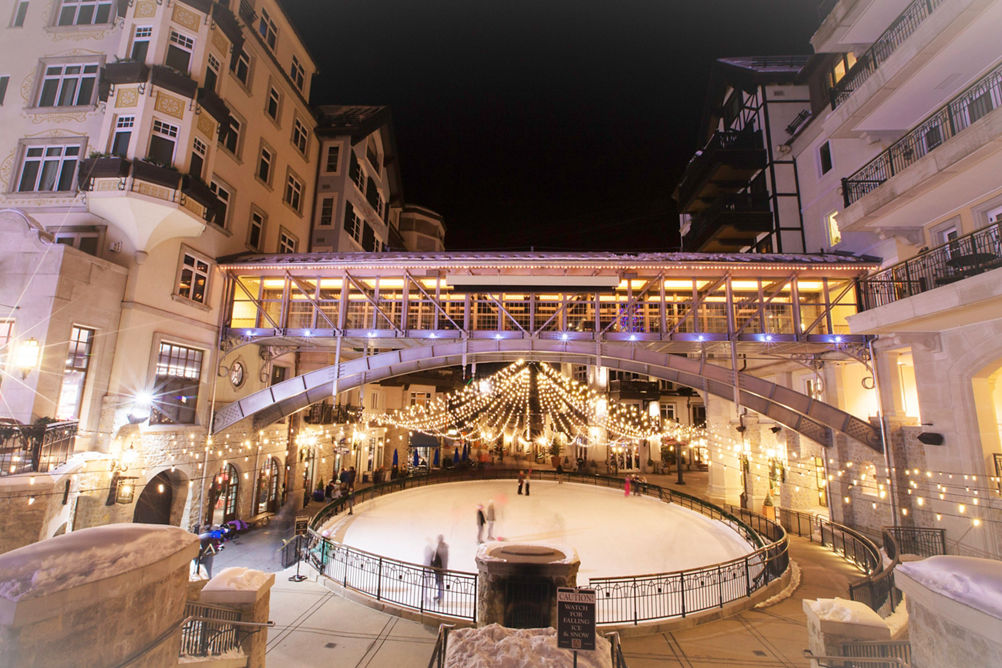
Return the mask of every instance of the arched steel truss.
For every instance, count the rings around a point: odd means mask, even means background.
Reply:
[[[833,406],[780,385],[699,359],[655,351],[626,343],[603,343],[527,338],[444,342],[392,351],[355,359],[304,374],[251,394],[220,409],[215,416],[212,433],[218,433],[251,416],[256,427],[266,425],[341,392],[369,383],[422,370],[480,362],[504,362],[519,358],[558,363],[592,364],[637,373],[685,385],[741,404],[825,446],[832,445],[834,432],[843,433],[877,451],[882,451],[879,433],[874,426]]]

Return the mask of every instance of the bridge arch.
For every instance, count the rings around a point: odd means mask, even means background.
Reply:
[[[874,426],[836,407],[780,385],[698,359],[650,350],[626,343],[603,343],[533,339],[484,339],[436,343],[418,347],[401,349],[351,360],[303,374],[251,394],[217,410],[211,432],[218,433],[247,418],[253,418],[255,429],[269,424],[332,396],[335,380],[338,392],[417,371],[480,362],[510,362],[520,358],[535,361],[597,365],[671,381],[732,401],[736,390],[741,405],[757,412],[825,446],[831,446],[834,432],[842,433],[877,451],[882,451],[879,434]]]

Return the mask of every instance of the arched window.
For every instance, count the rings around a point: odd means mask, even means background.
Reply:
[[[279,482],[279,464],[275,457],[271,457],[258,473],[255,498],[256,499],[255,510],[256,514],[277,511]]]
[[[226,464],[214,478],[209,491],[209,511],[206,519],[209,524],[219,525],[236,518],[239,483],[239,475],[236,468],[231,464]]]

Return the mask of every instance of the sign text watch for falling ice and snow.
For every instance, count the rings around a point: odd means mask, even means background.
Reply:
[[[569,588],[557,588],[557,624],[558,648],[580,650],[595,650],[595,621],[596,595],[594,590]]]

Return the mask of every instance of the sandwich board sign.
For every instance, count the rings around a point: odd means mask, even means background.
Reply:
[[[564,588],[557,588],[557,624],[558,648],[577,650],[595,650],[596,596],[595,591],[590,589]]]

